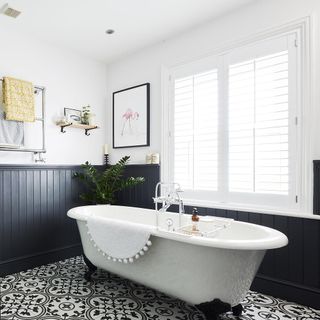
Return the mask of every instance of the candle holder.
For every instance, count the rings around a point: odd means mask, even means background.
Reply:
[[[105,166],[108,166],[109,164],[109,154],[104,154],[104,162]]]

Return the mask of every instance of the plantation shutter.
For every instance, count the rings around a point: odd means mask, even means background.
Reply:
[[[180,183],[185,192],[183,196],[189,199],[244,206],[250,205],[268,208],[298,208],[297,195],[299,191],[298,178],[300,159],[298,150],[299,132],[297,123],[299,98],[299,68],[298,33],[292,32],[279,37],[257,42],[250,45],[237,48],[217,56],[173,70],[170,90],[173,99],[168,112],[170,129],[169,142],[169,181]]]
[[[217,190],[217,161],[218,145],[217,140],[218,118],[218,74],[216,69],[207,72],[194,75],[175,79],[174,92],[174,180],[180,183],[183,188],[191,190]]]
[[[288,177],[289,169],[288,165],[289,117],[288,90],[288,50],[231,65],[229,69],[229,183],[230,191],[282,194],[289,194]]]

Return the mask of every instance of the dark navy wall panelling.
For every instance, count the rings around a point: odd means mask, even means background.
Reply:
[[[316,160],[313,162],[314,176],[314,184],[313,203],[313,213],[317,215],[320,215],[320,160]]]
[[[80,241],[76,225],[72,220],[67,218],[66,213],[69,208],[79,205],[78,188],[77,182],[72,177],[73,172],[78,167],[28,166],[12,166],[0,165],[0,274],[5,274],[21,270],[43,263],[54,261],[58,258],[76,254],[81,252]]]
[[[136,177],[141,176],[145,178],[145,182],[133,188],[125,190],[118,194],[118,200],[119,204],[137,207],[154,208],[153,200],[155,189],[156,184],[160,181],[160,165],[129,165],[126,169],[124,176],[127,177],[131,176]]]
[[[77,227],[74,220],[68,218],[66,214],[69,209],[83,204],[79,199],[79,193],[83,189],[78,180],[72,178],[74,172],[80,170],[80,166],[57,166],[37,165],[33,166],[13,165],[0,165],[0,276],[61,259],[81,253],[81,245]],[[156,184],[159,180],[159,166],[129,165],[125,172],[125,176],[145,176],[146,180],[144,184],[125,191],[118,195],[121,203],[145,207],[152,207],[152,193]]]

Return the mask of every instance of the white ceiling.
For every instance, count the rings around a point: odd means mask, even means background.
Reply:
[[[0,0],[0,8],[7,2],[12,7],[23,12],[16,20],[0,14],[0,28],[19,32],[35,36],[38,40],[44,40],[58,46],[67,48],[79,53],[101,61],[108,62],[147,46],[167,39],[226,13],[257,0]],[[105,30],[110,28],[116,31],[114,35],[106,35]]]

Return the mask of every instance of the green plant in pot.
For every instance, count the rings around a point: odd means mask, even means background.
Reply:
[[[144,177],[134,177],[124,178],[123,174],[125,167],[129,162],[130,156],[125,156],[119,160],[116,164],[111,166],[107,168],[103,171],[99,170],[92,165],[88,162],[82,165],[82,172],[76,172],[73,177],[80,179],[86,186],[88,191],[80,195],[80,198],[87,202],[94,204],[111,204],[115,203],[116,199],[116,193],[124,189],[129,188],[135,186],[144,182]]]
[[[88,105],[89,106],[84,106],[82,109],[82,116],[81,123],[87,125],[89,125],[89,121],[91,113],[90,106]]]

